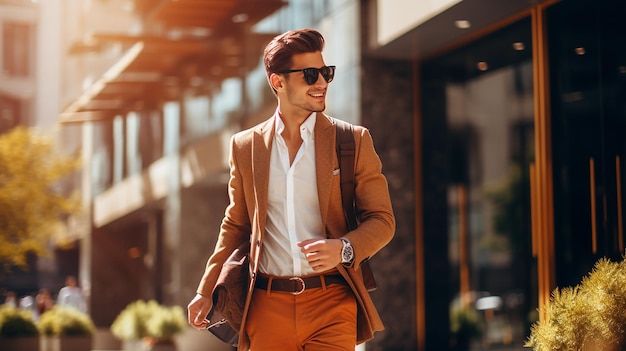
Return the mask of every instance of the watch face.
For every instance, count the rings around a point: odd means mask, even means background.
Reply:
[[[342,263],[348,263],[352,261],[354,256],[353,248],[351,244],[346,240],[342,240],[343,244],[342,253]]]

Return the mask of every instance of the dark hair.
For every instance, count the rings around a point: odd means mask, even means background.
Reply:
[[[309,53],[323,50],[325,41],[322,35],[317,30],[306,28],[302,29],[289,31],[275,37],[266,45],[264,52],[264,64],[268,80],[272,73],[290,69],[292,61],[293,54]]]

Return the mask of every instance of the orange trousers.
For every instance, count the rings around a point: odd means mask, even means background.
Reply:
[[[301,295],[293,295],[289,293],[258,289],[254,290],[246,324],[246,331],[250,338],[250,351],[354,351],[356,343],[356,300],[352,291],[348,286],[341,284],[332,284],[324,287],[305,290]]]

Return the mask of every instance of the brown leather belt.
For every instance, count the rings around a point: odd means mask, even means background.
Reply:
[[[294,295],[298,295],[309,289],[319,288],[323,286],[322,281],[323,279],[326,285],[339,284],[348,285],[342,276],[337,274],[333,275],[322,275],[307,277],[299,277],[283,278],[269,277],[259,274],[256,280],[255,288],[273,291],[290,293]],[[271,279],[271,287],[268,288],[268,286]]]

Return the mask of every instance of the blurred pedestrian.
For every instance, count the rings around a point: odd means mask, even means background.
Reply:
[[[338,163],[336,155],[336,128],[339,121],[323,113],[329,86],[335,75],[335,66],[327,66],[322,55],[325,40],[320,33],[311,29],[288,31],[274,38],[265,48],[264,61],[268,82],[279,103],[273,116],[256,126],[236,134],[230,144],[230,177],[228,188],[230,203],[226,210],[215,249],[208,261],[195,296],[188,305],[189,323],[197,329],[207,328],[206,317],[212,306],[211,295],[223,265],[229,255],[242,244],[251,243],[249,260],[252,286],[247,287],[247,294],[239,336],[239,350],[263,350],[354,351],[355,345],[372,338],[375,331],[383,330],[383,324],[369,295],[360,269],[361,263],[383,248],[393,237],[395,223],[387,183],[369,131],[361,126],[353,126],[355,143],[354,188],[359,226],[348,232],[342,204]]]
[[[19,301],[19,307],[24,310],[29,310],[27,311],[35,312],[35,300],[32,295],[29,294],[22,297]]]
[[[36,306],[36,311],[38,316],[42,315],[45,312],[51,309],[54,305],[54,301],[48,289],[44,288],[41,288],[35,298]]]
[[[82,312],[86,312],[86,302],[81,288],[78,286],[76,278],[73,276],[67,276],[65,286],[61,288],[58,294],[57,299],[57,304],[65,306],[73,307]]]
[[[8,291],[5,296],[4,306],[13,307],[17,307],[17,300],[16,293],[12,291]]]

